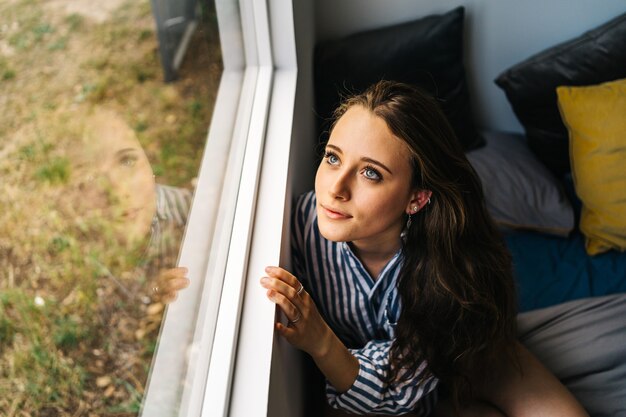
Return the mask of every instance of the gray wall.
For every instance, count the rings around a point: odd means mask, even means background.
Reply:
[[[293,124],[293,130],[292,155],[290,163],[290,189],[297,195],[312,189],[315,170],[313,155],[317,141],[316,136],[316,126],[314,116],[313,65],[313,50],[316,40],[315,34],[314,5],[315,0],[293,0],[296,42],[296,50],[298,70],[297,88]]]
[[[459,5],[464,5],[466,9],[465,34],[466,53],[465,60],[475,118],[479,126],[496,130],[522,131],[502,91],[493,83],[493,79],[503,70],[527,57],[548,47],[572,38],[626,11],[626,0],[473,0],[315,0],[316,40],[332,39],[363,30],[415,19],[428,14],[445,12]]]

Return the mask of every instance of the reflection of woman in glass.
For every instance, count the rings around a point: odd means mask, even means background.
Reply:
[[[110,415],[115,409],[130,413],[140,403],[166,302],[172,301],[179,290],[187,285],[186,268],[174,268],[191,198],[190,190],[156,184],[147,158],[134,133],[117,113],[97,108],[88,112],[81,106],[60,109],[36,125],[23,128],[0,153],[3,194],[0,217],[0,394],[0,410],[11,410],[12,404],[39,415]]]
[[[168,302],[174,300],[177,291],[187,286],[186,268],[171,268],[174,259],[164,260],[178,249],[178,239],[186,221],[191,199],[190,190],[156,184],[148,158],[133,131],[117,114],[108,110],[98,109],[87,118],[83,141],[81,177],[87,179],[80,185],[85,206],[108,223],[118,243],[131,250],[146,247],[143,255],[152,262],[152,268],[158,274],[151,287],[154,296],[159,296],[162,301]]]
[[[585,412],[563,385],[516,341],[516,303],[510,256],[485,207],[480,183],[435,101],[411,86],[382,81],[356,97],[350,98],[340,108],[315,179],[315,191],[301,196],[296,206],[293,222],[294,275],[278,267],[268,267],[261,282],[270,300],[279,306],[290,322],[276,325],[278,332],[295,346],[309,353],[328,381],[326,393],[332,407],[358,414],[431,415],[440,396],[464,410],[459,415],[502,416],[585,416]],[[457,415],[453,410],[439,409],[442,415]]]

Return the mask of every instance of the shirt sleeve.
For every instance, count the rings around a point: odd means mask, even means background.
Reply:
[[[407,374],[400,374],[400,380],[392,383],[387,383],[386,378],[390,369],[389,355],[392,341],[371,341],[360,349],[350,349],[351,353],[359,360],[359,373],[354,383],[347,391],[340,393],[327,381],[326,393],[329,404],[335,408],[358,414],[368,414],[372,413],[394,415],[398,415],[410,412],[425,416],[430,413],[437,399],[437,379],[431,376],[425,379],[421,378],[426,371],[425,363],[422,363],[410,378],[404,378]]]

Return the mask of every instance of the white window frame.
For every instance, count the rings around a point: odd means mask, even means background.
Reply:
[[[291,0],[216,0],[224,67],[193,203],[181,249],[179,264],[188,267],[191,284],[166,310],[142,408],[143,416],[194,416],[267,415],[275,307],[262,296],[258,282],[265,265],[279,263],[287,194],[287,173],[296,83],[295,40]],[[261,303],[253,308],[255,320],[262,324],[260,334],[250,334],[248,326],[243,338],[253,343],[239,343],[244,295],[246,302]],[[235,370],[254,363],[253,378],[237,378]]]

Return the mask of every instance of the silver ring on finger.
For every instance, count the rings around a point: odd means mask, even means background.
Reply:
[[[302,316],[301,312],[298,309],[298,313],[297,316],[293,320],[289,320],[288,323],[288,327],[296,323],[301,320]]]
[[[304,287],[302,283],[300,283],[300,285],[297,291],[297,295],[299,296],[304,290]]]

